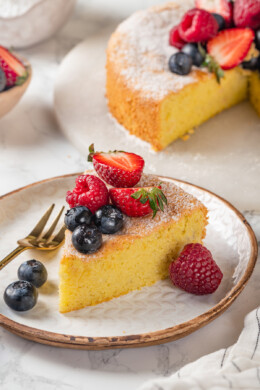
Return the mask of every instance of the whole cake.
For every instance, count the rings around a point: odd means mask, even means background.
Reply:
[[[188,34],[190,25],[196,24],[197,14],[194,10],[194,1],[184,1],[180,4],[170,3],[137,12],[120,24],[109,40],[107,51],[107,69],[106,92],[108,106],[111,113],[129,132],[150,143],[155,150],[161,150],[178,138],[183,136],[201,123],[220,112],[248,98],[260,115],[260,102],[259,97],[260,89],[259,72],[250,69],[260,69],[260,61],[258,57],[253,67],[249,59],[249,65],[244,67],[251,70],[244,70],[240,65],[248,53],[254,38],[254,31],[246,26],[253,22],[241,23],[240,7],[246,10],[246,0],[241,6],[241,0],[236,0],[235,5],[238,10],[234,17],[238,27],[240,22],[243,28],[230,28],[219,31],[210,18],[199,9],[202,14],[202,26],[195,26],[201,37],[200,41],[209,40],[204,55],[204,63],[199,63],[195,67],[194,62],[187,73],[182,67],[181,72],[175,70],[180,63],[171,63],[170,58],[180,52],[185,44],[190,42],[194,45],[198,45],[199,39],[193,34]],[[214,2],[197,0],[196,7],[203,6]],[[260,26],[260,5],[255,18],[257,24],[253,26]],[[210,40],[203,38],[203,28],[209,34]],[[233,23],[231,19],[224,22],[228,28],[228,23]],[[260,54],[251,49],[254,56]],[[223,0],[219,3],[228,4],[227,0]],[[233,11],[230,7],[230,19]],[[209,58],[215,62],[209,63]],[[217,64],[218,60],[224,64]],[[260,38],[258,33],[259,44]]]

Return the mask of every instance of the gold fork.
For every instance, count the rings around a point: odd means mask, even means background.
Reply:
[[[18,240],[18,247],[5,257],[0,263],[0,270],[6,266],[13,259],[22,252],[27,249],[52,250],[57,249],[62,243],[64,239],[66,228],[64,224],[61,229],[54,236],[54,231],[59,221],[64,209],[64,205],[61,209],[51,225],[45,234],[43,231],[52,212],[55,205],[56,204],[52,204],[36,225],[31,232],[24,238]]]

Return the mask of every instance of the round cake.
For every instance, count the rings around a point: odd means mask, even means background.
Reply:
[[[219,84],[214,73],[210,73],[206,68],[199,68],[193,65],[191,72],[185,76],[172,73],[169,69],[168,63],[170,56],[180,51],[169,44],[169,33],[173,26],[178,25],[185,12],[194,7],[193,1],[186,1],[181,4],[169,3],[137,12],[121,23],[111,37],[108,44],[106,69],[107,73],[106,92],[109,110],[114,117],[132,134],[150,143],[155,150],[161,150],[178,138],[183,137],[201,123],[225,109],[230,107],[249,97],[253,104],[260,114],[260,103],[259,99],[260,85],[260,78],[253,72],[247,72],[238,66],[232,69],[224,71],[224,76]],[[254,73],[254,85],[250,87],[251,74]]]

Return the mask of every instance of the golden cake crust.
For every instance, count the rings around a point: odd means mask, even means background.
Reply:
[[[207,213],[207,209],[199,200],[184,191],[179,187],[170,182],[163,182],[159,180],[158,176],[144,174],[137,186],[139,187],[148,186],[157,186],[161,183],[162,190],[167,198],[168,204],[165,208],[164,212],[159,211],[153,220],[151,215],[140,218],[135,218],[124,216],[124,227],[119,233],[112,235],[103,235],[103,243],[101,248],[93,254],[86,255],[78,252],[73,246],[71,238],[72,233],[67,229],[66,233],[63,257],[76,257],[84,261],[93,261],[106,256],[110,252],[121,248],[122,244],[127,242],[132,243],[130,242],[138,237],[143,237],[160,228],[163,224],[166,226],[174,220],[178,221],[182,216],[191,214],[196,209],[200,209],[204,214],[206,227]],[[202,239],[205,237],[206,231],[205,229]]]

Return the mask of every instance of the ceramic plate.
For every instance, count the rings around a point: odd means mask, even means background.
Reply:
[[[144,346],[162,343],[180,338],[198,329],[220,315],[234,300],[243,289],[253,270],[257,254],[257,248],[255,236],[244,217],[229,203],[209,191],[184,182],[168,178],[161,178],[161,180],[171,181],[198,198],[206,205],[209,211],[209,222],[205,244],[212,252],[224,275],[223,280],[218,290],[213,295],[201,296],[192,295],[172,286],[169,280],[160,281],[153,285],[101,304],[65,314],[60,314],[58,310],[58,271],[62,248],[52,252],[40,252],[33,250],[24,252],[0,271],[0,324],[12,332],[21,336],[41,343],[64,347],[86,349],[122,348]],[[53,178],[27,186],[4,196],[0,200],[1,259],[16,247],[16,241],[28,233],[51,203],[55,203],[58,209],[63,204],[66,191],[72,188],[77,174]],[[30,311],[22,313],[12,311],[5,304],[2,297],[6,286],[17,279],[17,269],[22,262],[35,257],[45,264],[49,275],[48,281],[39,291],[39,299],[37,305]]]

